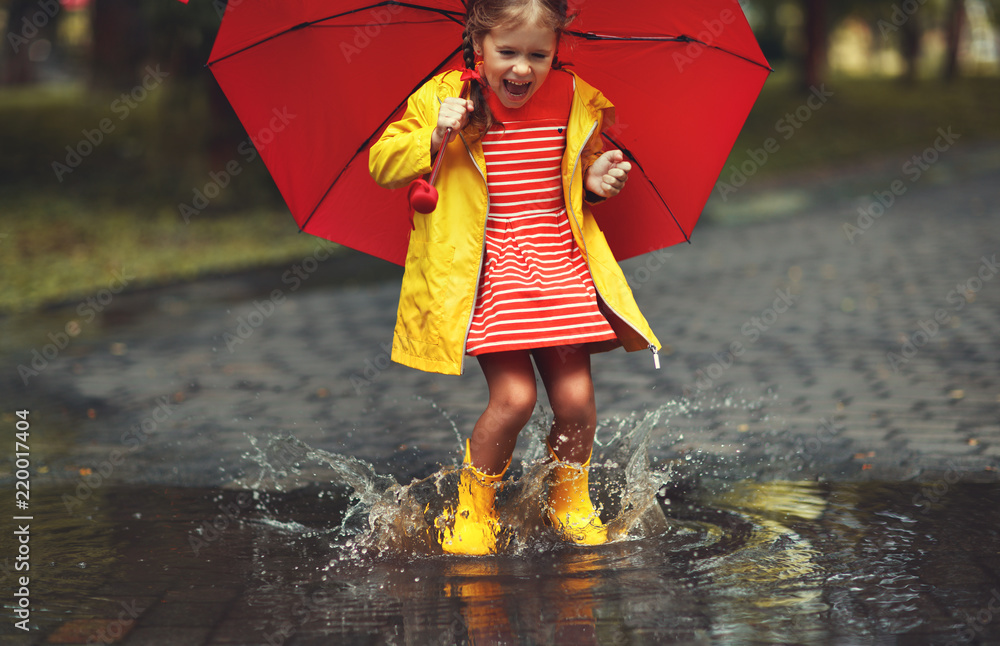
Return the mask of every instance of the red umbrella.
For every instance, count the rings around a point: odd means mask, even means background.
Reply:
[[[208,65],[255,143],[301,230],[402,265],[410,233],[406,188],[388,192],[375,184],[368,173],[368,150],[388,123],[401,117],[407,97],[436,72],[464,67],[460,53],[465,9],[460,0],[435,0],[415,3],[312,0],[229,0]],[[575,0],[579,15],[561,41],[559,58],[616,104],[617,123],[604,132],[609,146],[624,150],[641,172],[633,172],[625,192],[593,210],[618,260],[687,241],[728,155],[770,70],[736,0],[651,0],[629,2]]]

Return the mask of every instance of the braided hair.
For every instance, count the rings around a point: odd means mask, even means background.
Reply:
[[[529,22],[551,28],[558,36],[568,25],[573,18],[568,13],[566,0],[468,0],[465,27],[463,34],[463,58],[466,68],[474,70],[476,62],[475,45],[495,28]],[[495,121],[487,103],[483,84],[473,81],[467,84],[468,90],[462,94],[473,102],[474,109],[469,122],[484,134]],[[554,58],[551,66],[555,69],[560,69],[558,58]]]

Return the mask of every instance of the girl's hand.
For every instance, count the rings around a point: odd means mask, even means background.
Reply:
[[[607,151],[589,167],[585,181],[585,188],[591,192],[603,198],[613,197],[621,191],[627,181],[628,175],[631,170],[631,164],[625,160],[624,154],[619,150]]]
[[[468,123],[470,115],[474,109],[472,101],[455,97],[448,97],[441,103],[438,116],[437,126],[431,136],[431,155],[434,156],[443,144],[448,127],[453,130],[448,141],[452,141]]]

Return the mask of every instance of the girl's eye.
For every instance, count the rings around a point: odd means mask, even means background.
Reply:
[[[548,58],[548,54],[536,53],[531,56],[537,60],[544,60]]]
[[[501,50],[499,53],[503,56],[511,56],[515,53],[511,50]]]

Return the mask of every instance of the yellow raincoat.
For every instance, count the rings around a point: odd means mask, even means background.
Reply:
[[[488,204],[485,161],[478,131],[470,125],[448,146],[436,184],[440,188],[438,206],[431,214],[415,214],[405,265],[392,348],[392,360],[417,369],[446,374],[460,374],[480,278]],[[605,119],[612,121],[614,108],[596,89],[576,77],[562,168],[563,189],[573,235],[586,260],[599,296],[601,308],[618,337],[618,341],[589,344],[589,351],[605,351],[621,345],[629,351],[648,349],[658,352],[660,345],[638,307],[626,280],[584,199],[584,173],[601,154],[600,130]],[[460,94],[462,83],[458,70],[438,74],[409,98],[404,118],[390,125],[370,150],[370,171],[377,184],[387,188],[400,188],[432,170],[430,139],[436,126],[440,101]]]

